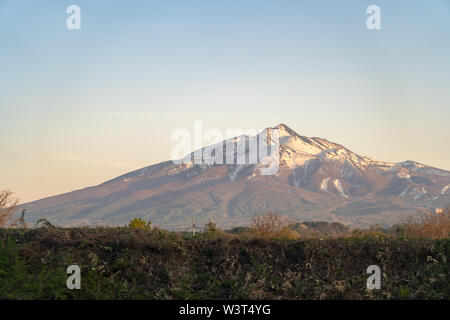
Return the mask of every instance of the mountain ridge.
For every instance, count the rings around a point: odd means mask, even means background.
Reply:
[[[247,225],[253,215],[273,211],[282,213],[300,221],[321,220],[359,226],[364,226],[374,223],[389,225],[399,221],[403,215],[445,206],[450,200],[450,172],[409,160],[397,163],[385,162],[356,154],[342,145],[322,138],[302,136],[282,123],[274,127],[267,128],[256,136],[242,136],[230,138],[236,144],[234,158],[247,157],[252,139],[260,138],[274,129],[278,129],[279,141],[279,167],[275,175],[260,175],[265,166],[260,163],[228,164],[208,163],[205,155],[201,164],[195,164],[196,150],[184,158],[184,162],[178,163],[166,161],[135,170],[98,185],[35,201],[22,205],[32,222],[44,217],[56,224],[67,226],[86,224],[124,224],[136,216],[144,217],[157,225],[170,229],[186,227],[193,218],[200,223],[213,219],[221,226]],[[222,150],[225,158],[225,141],[215,145],[216,150]],[[273,153],[265,158],[273,157]]]

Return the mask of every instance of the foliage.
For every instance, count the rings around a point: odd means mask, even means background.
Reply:
[[[294,239],[298,238],[298,233],[294,230],[292,228],[293,223],[283,216],[279,214],[269,213],[265,215],[258,215],[253,217],[251,224],[251,228],[249,232],[248,236],[257,238],[270,239],[275,239],[280,238],[287,239]]]
[[[197,238],[184,240],[175,233],[157,229],[148,231],[126,227],[104,228],[40,228],[20,230],[12,229],[0,229],[0,299],[207,299],[443,299],[450,297],[448,257],[450,253],[450,239],[433,240],[362,237],[355,238],[327,239],[276,240],[257,238],[247,239]],[[81,266],[82,290],[67,290],[66,285],[66,268],[72,264]],[[367,267],[373,264],[380,266],[382,274],[382,285],[380,290],[366,290]]]
[[[132,229],[139,229],[151,231],[151,221],[148,221],[148,223],[145,219],[138,217],[136,217],[132,220],[131,220],[128,226]]]
[[[403,235],[409,238],[420,238],[443,239],[450,237],[450,206],[441,211],[434,211],[421,214],[415,217],[407,217],[397,228],[398,231],[403,233]]]
[[[41,225],[47,228],[57,228],[52,224],[45,218],[43,218],[39,219],[36,223],[36,226],[39,226],[39,224],[43,224]]]
[[[209,234],[213,234],[217,232],[218,231],[217,224],[210,220],[206,225],[205,223],[204,232],[204,233]]]

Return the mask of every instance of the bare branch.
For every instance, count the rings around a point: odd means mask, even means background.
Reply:
[[[3,190],[5,191],[0,191],[0,227],[7,227],[7,224],[11,217],[15,212],[17,209],[18,199],[13,198],[12,196],[12,192],[8,190]]]

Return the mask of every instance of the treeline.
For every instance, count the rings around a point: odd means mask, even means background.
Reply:
[[[258,215],[253,218],[250,227],[238,227],[227,230],[221,230],[211,221],[205,225],[203,232],[197,233],[197,237],[212,238],[230,238],[237,237],[241,239],[249,239],[253,238],[295,240],[309,238],[359,238],[363,237],[409,239],[427,238],[430,239],[446,239],[450,238],[450,207],[437,211],[425,212],[412,217],[407,217],[400,223],[389,227],[385,227],[378,225],[373,225],[366,229],[352,228],[337,222],[331,222],[318,221],[298,223],[294,223],[284,216],[279,214],[270,213],[266,215]],[[188,231],[179,233],[186,237],[190,236]]]

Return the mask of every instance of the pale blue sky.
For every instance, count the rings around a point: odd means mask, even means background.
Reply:
[[[0,0],[0,110],[2,117],[0,130],[0,188],[10,188],[23,202],[96,184],[134,169],[169,159],[174,143],[169,140],[175,128],[191,129],[194,120],[202,120],[206,128],[263,128],[284,122],[302,135],[322,137],[342,144],[357,153],[383,160],[396,162],[410,159],[450,171],[450,0],[410,1],[266,1],[261,0],[193,1],[122,1]],[[82,29],[71,31],[66,28],[66,8],[72,4],[80,5],[82,13]],[[382,30],[370,32],[366,27],[366,8],[372,4],[380,5]]]

